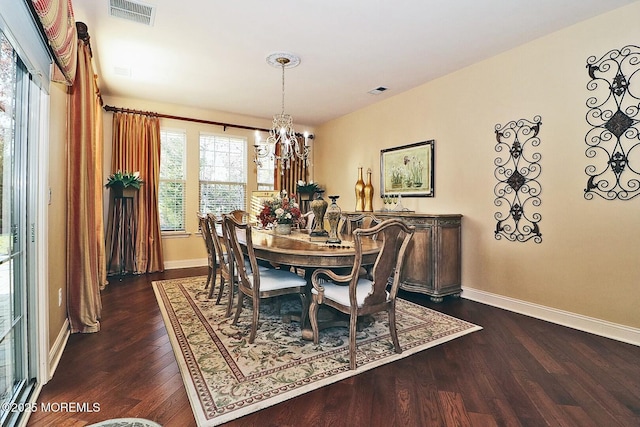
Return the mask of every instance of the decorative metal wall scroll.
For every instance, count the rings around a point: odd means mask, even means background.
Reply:
[[[542,239],[539,226],[541,219],[541,213],[531,211],[541,204],[540,194],[542,185],[537,181],[541,172],[540,160],[542,155],[534,149],[542,142],[538,139],[541,123],[541,116],[535,116],[533,120],[521,119],[517,121],[511,121],[503,126],[496,124],[495,129],[497,143],[494,150],[501,154],[493,161],[496,167],[494,174],[498,182],[494,188],[495,199],[494,204],[501,209],[493,215],[497,222],[495,233],[495,238],[499,240],[504,237],[510,241],[525,242],[532,239],[537,243],[541,243]]]
[[[608,200],[630,200],[640,194],[640,140],[639,133],[640,113],[640,46],[628,45],[619,50],[611,50],[598,59],[594,56],[587,58],[587,67],[590,78],[587,89],[595,93],[585,102],[589,108],[586,119],[591,128],[584,137],[588,147],[585,155],[595,161],[584,169],[589,178],[583,196],[590,201],[596,195]]]

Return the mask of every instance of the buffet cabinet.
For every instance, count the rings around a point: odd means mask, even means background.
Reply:
[[[450,295],[459,296],[462,291],[461,286],[461,225],[462,215],[456,214],[445,214],[441,215],[386,211],[372,213],[381,220],[392,218],[402,219],[406,224],[415,226],[415,232],[407,250],[401,279],[400,288],[404,290],[429,295],[432,301],[441,302],[444,297]],[[346,215],[358,215],[362,213],[346,213]]]

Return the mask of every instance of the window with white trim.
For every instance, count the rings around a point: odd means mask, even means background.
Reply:
[[[159,207],[160,225],[161,231],[185,231],[185,200],[186,178],[186,131],[182,130],[161,129],[161,156],[158,203]]]
[[[269,156],[269,157],[261,160],[262,166],[258,165],[257,168],[257,189],[260,191],[270,191],[274,190],[274,176],[275,162],[273,157]]]
[[[246,210],[247,162],[247,138],[215,135],[216,134],[200,133],[200,174],[199,181],[200,187],[199,208],[202,213],[213,213],[219,216],[237,209]]]

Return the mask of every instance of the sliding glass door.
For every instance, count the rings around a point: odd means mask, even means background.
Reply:
[[[4,33],[0,32],[0,402],[2,410],[0,424],[13,425],[16,417],[25,410],[25,403],[34,381],[33,357],[34,339],[33,328],[29,327],[29,308],[33,299],[30,293],[28,265],[30,256],[28,225],[30,216],[27,207],[27,191],[29,184],[29,175],[27,169],[29,130],[29,119],[34,117],[29,110],[29,92],[31,85],[28,73]]]

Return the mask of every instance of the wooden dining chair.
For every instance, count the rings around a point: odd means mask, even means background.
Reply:
[[[229,215],[230,215],[236,219],[236,221],[240,222],[241,223],[245,222],[249,222],[250,216],[249,212],[242,210],[238,209],[230,212]]]
[[[226,313],[225,317],[229,317],[231,315],[233,308],[233,298],[236,292],[238,277],[238,272],[236,268],[234,268],[235,263],[233,262],[234,258],[232,250],[232,245],[227,228],[224,225],[224,214],[222,218],[217,219],[221,225],[218,235],[222,248],[226,255],[225,259],[227,269],[229,274],[229,278],[227,282],[229,284]],[[247,271],[251,274],[252,268],[248,256],[244,254],[242,261]],[[271,268],[270,263],[267,267],[266,263],[259,263],[258,266],[259,271],[265,271]]]
[[[200,229],[206,248],[208,261],[208,268],[207,279],[205,285],[205,289],[209,288],[209,299],[213,295],[215,284],[215,274],[216,254],[209,221],[208,216],[209,215],[198,212],[197,213]]]
[[[372,213],[361,213],[354,215],[341,215],[341,224],[339,227],[339,231],[343,234],[352,234],[355,229],[362,228],[370,228],[380,223],[382,221]]]
[[[301,223],[304,224],[300,226],[303,232],[310,233],[313,229],[315,225],[315,214],[311,211],[301,215]]]
[[[340,275],[329,269],[316,269],[311,277],[312,285],[309,314],[313,335],[313,342],[317,345],[319,340],[318,321],[317,317],[319,305],[324,304],[350,316],[349,329],[349,345],[350,369],[356,369],[356,327],[358,317],[384,311],[388,313],[390,334],[397,354],[402,352],[397,335],[395,316],[395,301],[399,285],[399,281],[407,247],[415,231],[415,226],[408,226],[400,220],[393,218],[382,222],[371,228],[354,230],[353,234],[356,253],[355,260],[351,273],[347,275]],[[362,241],[376,234],[382,246],[372,270],[372,281],[359,275],[363,255]],[[386,289],[391,278],[391,288]]]
[[[261,269],[255,256],[252,238],[252,226],[247,223],[240,223],[232,215],[225,215],[223,223],[229,240],[238,277],[237,288],[238,287],[236,309],[233,324],[236,325],[242,310],[245,296],[251,299],[253,308],[251,330],[248,343],[253,343],[258,329],[260,301],[264,299],[289,294],[299,294],[302,305],[301,326],[305,323],[308,310],[306,291],[306,280],[292,272],[279,269]],[[244,254],[237,233],[243,233],[245,237],[245,247],[249,262],[250,269],[244,261]]]
[[[213,285],[210,289],[208,297],[209,299],[213,297],[215,283],[218,276],[220,277],[220,286],[216,300],[216,304],[219,304],[226,284],[229,284],[229,292],[233,292],[233,287],[231,273],[229,267],[228,245],[222,234],[222,218],[218,218],[210,212],[207,217],[215,251],[214,266],[214,275],[212,280]],[[230,309],[228,311],[227,317],[229,315]]]
[[[341,224],[339,227],[340,233],[346,235],[352,235],[354,230],[359,228],[363,229],[370,228],[382,222],[381,220],[372,213],[361,213],[354,215],[341,215]],[[371,279],[371,270],[374,265],[361,265],[360,274]],[[377,237],[375,234],[369,237],[375,240]]]

